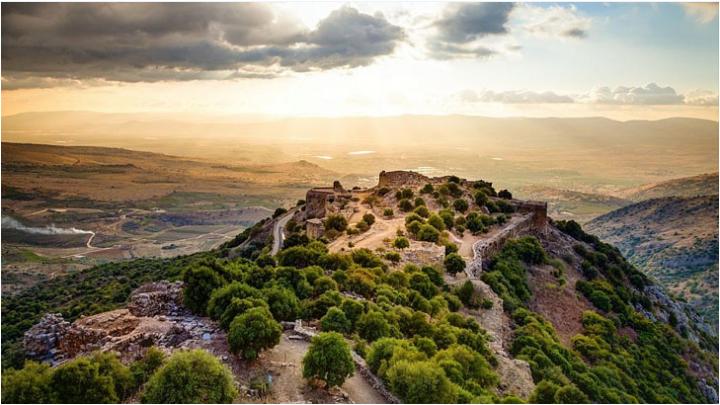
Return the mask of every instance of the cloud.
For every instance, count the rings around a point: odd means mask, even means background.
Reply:
[[[467,90],[459,94],[461,100],[468,103],[489,102],[511,104],[543,104],[566,103],[572,103],[575,101],[570,96],[564,95],[560,95],[550,91],[541,92],[523,91],[504,91],[500,92],[488,91],[484,91],[479,94],[471,90]]]
[[[42,86],[76,80],[98,80],[126,82],[219,79],[230,79],[240,77],[273,77],[287,72],[347,68],[369,65],[378,57],[392,53],[396,45],[405,38],[404,30],[388,22],[381,14],[371,15],[361,13],[350,7],[341,7],[319,22],[316,29],[309,30],[287,16],[279,15],[267,5],[254,3],[178,3],[52,3],[34,4],[4,3],[2,7],[2,46],[3,84],[11,88]]]
[[[613,89],[609,87],[596,87],[587,93],[578,95],[560,94],[550,91],[539,92],[519,90],[495,91],[488,90],[477,92],[469,89],[457,94],[454,98],[466,103],[540,104],[551,104],[574,103],[614,105],[677,105],[718,106],[718,94],[714,92],[705,90],[697,90],[689,92],[685,95],[677,93],[673,87],[661,87],[653,82],[643,87],[629,87],[621,86]]]
[[[651,83],[643,87],[626,87],[622,86],[612,89],[608,87],[599,87],[595,88],[588,94],[583,97],[585,102],[600,104],[644,105],[659,105],[682,104],[684,101],[684,96],[680,95],[671,87],[661,87],[654,83]]]
[[[705,90],[695,90],[685,94],[685,104],[691,105],[702,106],[718,106],[718,94],[714,92]]]
[[[449,5],[445,10],[442,18],[435,22],[438,32],[438,39],[445,42],[460,44],[471,42],[488,35],[509,33],[506,26],[510,13],[514,7],[514,3],[463,3]]]
[[[514,14],[523,30],[534,36],[556,38],[573,38],[578,39],[587,37],[592,23],[591,18],[581,15],[574,5],[566,6],[552,6],[544,7],[527,4],[519,6]]]
[[[684,10],[687,15],[693,18],[700,23],[704,24],[709,23],[716,19],[718,15],[718,3],[681,3]]]

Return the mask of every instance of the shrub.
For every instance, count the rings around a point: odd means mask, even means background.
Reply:
[[[293,321],[299,316],[301,308],[300,307],[300,302],[292,290],[278,286],[274,286],[270,288],[262,290],[265,299],[274,318],[280,321]]]
[[[457,198],[461,197],[463,194],[463,190],[455,183],[449,183],[448,182],[447,187],[449,193],[452,197]]]
[[[206,310],[210,296],[213,290],[223,285],[225,281],[222,277],[209,267],[203,265],[198,267],[191,267],[186,270],[183,277],[185,285],[183,293],[184,302],[186,307],[195,313],[202,315],[206,315]]]
[[[326,230],[332,229],[338,232],[342,232],[346,229],[348,224],[346,219],[343,215],[331,214],[326,219],[324,222],[324,226]]]
[[[498,192],[498,197],[504,199],[508,199],[508,200],[512,199],[512,195],[507,189],[503,189]]]
[[[555,394],[555,402],[561,404],[575,404],[588,403],[590,402],[587,396],[574,385],[567,385],[558,389]]]
[[[384,256],[386,260],[388,260],[393,263],[399,263],[401,259],[401,258],[400,254],[396,252],[389,252],[384,255]]]
[[[484,206],[488,201],[488,197],[486,193],[481,190],[477,190],[474,195],[474,199],[475,203],[479,206]]]
[[[363,221],[370,226],[374,224],[375,222],[375,216],[371,213],[367,213],[363,215]]]
[[[320,324],[323,331],[330,331],[342,333],[348,333],[351,329],[351,325],[344,312],[340,308],[336,307],[330,307],[326,313],[320,320]]]
[[[233,299],[238,298],[243,299],[241,298],[259,297],[259,291],[246,284],[239,282],[233,282],[216,289],[212,292],[210,299],[207,305],[207,313],[212,319],[219,320],[224,312],[228,307]]]
[[[543,380],[537,384],[529,400],[530,403],[541,404],[550,404],[555,403],[555,395],[560,386],[548,380]]]
[[[390,335],[390,325],[384,317],[383,314],[377,311],[372,311],[367,313],[362,314],[357,321],[356,328],[361,337],[369,342],[372,342],[378,339]]]
[[[420,228],[417,233],[418,239],[422,241],[433,242],[438,242],[440,234],[438,230],[434,227],[428,224],[420,225]]]
[[[434,189],[433,185],[428,183],[427,185],[426,183],[420,191],[421,194],[429,194],[433,193]]]
[[[422,222],[418,221],[413,221],[407,224],[406,223],[406,228],[409,233],[413,235],[417,235],[423,225]]]
[[[407,199],[400,199],[398,203],[398,207],[399,207],[401,211],[406,212],[413,210],[413,204]]]
[[[442,368],[437,364],[427,361],[413,362],[402,360],[393,365],[387,372],[387,379],[391,391],[400,397],[404,403],[455,403],[457,400],[457,393],[455,387],[446,376]]]
[[[220,326],[225,330],[229,329],[230,324],[235,318],[237,316],[242,314],[251,308],[260,307],[269,308],[267,303],[263,300],[258,298],[233,298],[229,305],[225,309],[219,319]]]
[[[453,208],[457,211],[462,213],[466,212],[469,207],[469,206],[466,200],[462,199],[456,199],[453,203]]]
[[[46,364],[28,361],[21,370],[8,369],[3,371],[2,376],[2,402],[6,404],[11,403],[48,403],[53,402],[51,395],[52,391],[50,386],[52,375],[52,369]]]
[[[349,346],[340,334],[332,332],[325,332],[313,337],[307,353],[303,359],[303,377],[307,379],[319,379],[326,382],[327,387],[341,386],[345,380],[353,374],[355,369]]]
[[[426,204],[423,198],[419,197],[416,197],[414,201],[414,205],[416,208],[422,206],[426,206]]]
[[[466,264],[463,258],[459,254],[455,253],[451,253],[445,257],[444,264],[447,272],[454,275],[465,270]]]
[[[130,366],[130,370],[136,387],[139,387],[149,380],[154,373],[162,366],[166,359],[165,353],[156,347],[152,346],[146,352],[143,358],[133,362]]]
[[[428,208],[426,206],[422,205],[415,208],[413,212],[423,218],[427,218],[430,214],[430,212]]]
[[[391,208],[385,208],[383,212],[383,216],[386,217],[390,218],[391,217],[394,215],[393,209]]]
[[[51,388],[55,397],[53,402],[72,403],[118,403],[129,395],[134,383],[129,369],[120,362],[115,354],[97,352],[88,357],[82,356],[60,366],[54,370],[51,380]]]
[[[256,359],[261,350],[275,346],[279,343],[282,330],[282,326],[274,320],[270,312],[266,308],[258,307],[249,310],[243,314],[238,316],[231,322],[228,334],[228,341],[231,352],[241,354],[243,358],[250,360]]]
[[[231,403],[238,395],[231,371],[214,356],[204,350],[196,349],[197,350],[175,352],[167,361],[150,379],[147,384],[142,397],[143,403]]]
[[[445,229],[445,223],[443,219],[438,215],[437,214],[433,214],[428,217],[427,223],[435,228],[439,231],[444,231]]]

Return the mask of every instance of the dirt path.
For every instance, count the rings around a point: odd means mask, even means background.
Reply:
[[[302,360],[309,347],[309,343],[302,340],[290,340],[287,335],[283,335],[279,344],[264,354],[263,363],[273,375],[271,394],[273,402],[284,403],[290,403],[307,402],[316,397],[316,393],[310,392],[305,381],[302,376]],[[357,372],[340,387],[347,393],[348,399],[354,403],[384,403],[385,399]],[[323,402],[332,398],[323,398]]]

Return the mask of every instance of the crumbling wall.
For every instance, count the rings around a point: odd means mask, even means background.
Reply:
[[[333,198],[335,193],[332,189],[326,188],[312,188],[306,193],[305,212],[305,219],[317,218],[321,218],[325,217],[326,212],[329,199]]]
[[[389,171],[391,172],[382,171],[379,175],[378,187],[398,188],[407,187],[419,187],[431,182],[431,179],[421,174],[409,171]]]
[[[515,220],[506,226],[501,231],[489,238],[479,240],[473,244],[473,259],[465,270],[469,278],[474,279],[479,278],[482,272],[483,266],[483,261],[485,261],[500,251],[508,239],[515,238],[525,234],[530,233],[536,230],[535,221],[536,216],[532,213],[526,213],[519,219]]]

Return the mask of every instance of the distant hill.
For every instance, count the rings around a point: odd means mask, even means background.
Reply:
[[[585,225],[587,231],[618,247],[631,263],[657,279],[669,291],[685,299],[717,326],[718,316],[718,194],[692,197],[668,197],[651,199],[627,206],[598,217]],[[703,191],[696,185],[709,183],[708,177],[714,177],[717,183],[717,174],[693,177],[691,182],[681,179],[665,183],[645,190],[650,195],[663,192],[678,192],[695,193],[691,190]]]
[[[691,177],[680,178],[662,182],[644,185],[636,188],[627,189],[620,193],[620,197],[635,201],[640,201],[657,198],[668,197],[688,197],[718,194],[718,173],[710,173]]]

